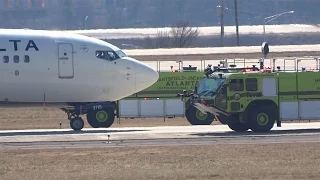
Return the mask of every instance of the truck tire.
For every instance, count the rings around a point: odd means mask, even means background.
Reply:
[[[241,123],[238,121],[236,122],[228,123],[229,128],[234,131],[237,132],[245,132],[249,129],[249,125],[247,123],[243,124],[245,123]]]
[[[186,117],[190,124],[195,125],[209,125],[213,122],[214,118],[214,115],[210,113],[204,114],[196,108],[194,106],[190,106],[186,111]]]
[[[249,115],[249,119],[250,129],[254,132],[266,132],[270,131],[273,127],[275,123],[276,117],[276,113],[274,109],[276,109],[269,106],[255,106],[255,108],[251,108]]]

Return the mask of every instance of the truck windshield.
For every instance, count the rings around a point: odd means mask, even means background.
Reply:
[[[207,95],[208,93],[212,93],[216,91],[219,86],[223,83],[224,79],[216,78],[218,79],[206,78],[202,78],[200,82],[197,90],[197,94],[200,95]]]

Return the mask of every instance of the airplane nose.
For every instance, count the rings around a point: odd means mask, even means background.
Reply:
[[[141,62],[137,61],[135,61],[136,63],[136,90],[139,91],[143,90],[149,87],[155,83],[156,83],[159,77],[159,75],[157,71],[155,70],[150,66]]]

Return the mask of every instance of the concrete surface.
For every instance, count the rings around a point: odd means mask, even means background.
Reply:
[[[247,144],[258,143],[278,143],[285,142],[289,143],[300,142],[319,142],[320,146],[320,122],[312,123],[283,123],[281,127],[274,127],[269,133],[254,133],[250,131],[243,133],[236,133],[232,131],[225,125],[197,126],[184,126],[162,127],[148,127],[122,128],[84,129],[80,132],[76,132],[72,130],[49,130],[16,130],[0,131],[0,149],[15,149],[19,148],[28,149],[33,148],[37,149],[42,148],[77,148],[127,146],[156,146],[179,145],[194,145],[201,144],[201,145],[217,143]]]

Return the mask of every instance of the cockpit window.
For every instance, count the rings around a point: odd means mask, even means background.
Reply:
[[[96,51],[96,57],[98,58],[107,60],[112,61],[117,59],[120,58],[116,52],[112,51]]]
[[[105,58],[105,52],[103,51],[96,51],[96,57],[103,59]]]
[[[117,59],[118,57],[116,53],[112,51],[106,51],[106,52],[108,56],[109,60],[112,60],[110,61]]]
[[[117,51],[115,51],[120,58],[124,57],[128,57],[127,56],[123,51],[119,50]]]

